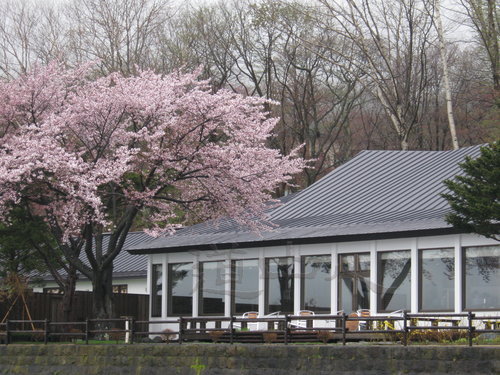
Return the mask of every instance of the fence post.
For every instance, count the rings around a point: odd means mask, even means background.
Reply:
[[[472,344],[472,335],[474,328],[472,324],[472,322],[474,315],[470,310],[468,313],[468,344],[471,348]]]
[[[231,316],[230,319],[230,344],[233,344],[233,326],[234,316]]]
[[[407,318],[407,312],[405,309],[403,312],[403,331],[404,329],[403,336],[403,345],[406,346],[407,346],[408,342],[408,335]]]
[[[284,344],[287,345],[288,345],[288,341],[289,325],[289,315],[287,314],[285,314],[285,319],[284,336]]]
[[[49,321],[46,319],[45,318],[44,325],[44,344],[46,344],[48,343],[49,331]]]
[[[345,347],[346,343],[346,320],[347,316],[346,316],[345,312],[342,312],[342,342]]]
[[[10,328],[9,320],[7,318],[6,323],[6,339],[5,343],[6,345],[10,344],[10,332],[9,328]]]
[[[130,324],[129,317],[127,316],[123,316],[122,319],[124,319],[125,338],[125,343],[128,344],[130,343]]]
[[[179,324],[179,332],[178,337],[179,341],[179,345],[182,344],[183,336],[183,325],[184,327],[183,319],[181,316],[178,320]]]
[[[85,322],[85,341],[86,345],[88,345],[89,339],[89,319],[87,318]]]
[[[130,344],[133,344],[134,342],[135,325],[135,321],[134,317],[131,317],[130,322]]]

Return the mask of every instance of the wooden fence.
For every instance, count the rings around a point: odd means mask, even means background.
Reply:
[[[7,345],[18,340],[24,341],[28,339],[46,342],[64,338],[89,343],[89,339],[124,341],[130,343],[141,341],[149,336],[153,336],[165,342],[176,342],[180,344],[184,342],[205,341],[230,343],[241,342],[291,343],[298,342],[341,342],[344,346],[347,341],[394,341],[406,345],[418,338],[423,333],[430,337],[428,333],[454,333],[455,339],[447,335],[447,343],[454,341],[472,346],[474,337],[482,333],[499,334],[500,316],[478,316],[471,312],[460,314],[409,314],[404,310],[401,316],[381,316],[355,317],[344,314],[332,315],[288,315],[259,318],[225,317],[182,317],[168,320],[138,321],[132,318],[122,319],[88,319],[82,322],[53,322],[46,320],[9,320],[0,324],[0,341]],[[249,325],[258,323],[265,323],[264,329],[249,330]],[[330,326],[313,327],[315,322],[331,323]],[[171,329],[161,329],[164,324],[170,325]],[[300,321],[304,321],[304,325],[296,325]],[[367,324],[361,326],[361,321]]]
[[[32,320],[36,320],[63,321],[63,316],[62,295],[46,293],[29,293],[26,297],[27,306]],[[137,320],[145,320],[149,319],[149,296],[136,294],[121,294],[117,293],[113,295],[114,303],[114,311],[116,317],[129,316]],[[83,321],[87,319],[95,318],[92,313],[93,293],[89,292],[77,291],[75,294],[71,313],[69,317],[69,321]],[[9,320],[30,320],[27,314],[21,299],[18,299],[12,308],[8,316]],[[0,303],[0,320],[2,320],[12,305],[13,301],[5,300]]]

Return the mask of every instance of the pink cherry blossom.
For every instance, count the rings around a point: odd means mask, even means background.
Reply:
[[[140,215],[143,224],[157,234],[176,226],[169,223],[176,217],[191,221],[227,216],[258,229],[256,218],[261,218],[265,202],[269,201],[273,190],[303,168],[306,163],[294,154],[285,156],[266,145],[277,120],[264,111],[265,100],[240,95],[222,90],[213,94],[208,81],[199,81],[196,74],[171,74],[164,77],[147,70],[134,77],[125,77],[118,74],[92,80],[89,65],[67,70],[59,63],[51,63],[13,81],[0,83],[0,219],[8,220],[9,210],[16,204],[25,204],[44,216],[51,227],[58,230],[64,240],[83,236],[90,231],[119,230],[124,220],[128,229]]]

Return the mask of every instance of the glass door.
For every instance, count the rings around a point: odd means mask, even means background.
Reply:
[[[360,309],[370,309],[370,292],[369,288],[370,276],[370,253],[357,253],[355,254],[343,254],[339,255],[339,307],[347,314]]]

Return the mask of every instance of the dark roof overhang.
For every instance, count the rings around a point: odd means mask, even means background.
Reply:
[[[158,254],[197,251],[223,250],[234,249],[278,246],[289,245],[314,244],[376,240],[406,238],[456,234],[462,233],[454,228],[450,227],[439,228],[420,230],[414,230],[391,232],[356,234],[318,237],[302,238],[290,238],[282,239],[245,242],[237,242],[213,244],[204,244],[193,246],[182,246],[159,248],[142,249],[126,250],[132,254]]]

